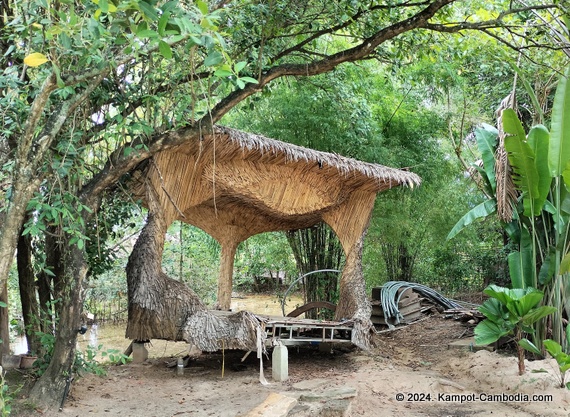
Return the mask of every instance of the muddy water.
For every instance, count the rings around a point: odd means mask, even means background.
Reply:
[[[110,349],[117,349],[122,352],[129,346],[130,342],[125,336],[126,324],[119,325],[109,324],[103,324],[98,326],[90,326],[85,334],[78,336],[78,342],[80,350],[85,350],[90,346],[96,348],[102,346],[99,351],[106,351]],[[241,311],[245,310],[260,314],[281,316],[281,302],[276,295],[254,294],[232,298],[231,309],[234,311]],[[171,342],[160,340],[152,340],[148,347],[149,353],[149,357],[160,357],[177,356],[185,353],[188,349],[188,345],[183,342]],[[285,309],[285,314],[303,304],[302,298],[296,295],[287,298]],[[27,353],[27,347],[25,338],[18,338],[15,342],[11,344],[12,351],[16,354]],[[102,359],[101,352],[96,357]]]
[[[231,307],[232,311],[241,311],[245,310],[260,314],[282,316],[281,301],[276,295],[256,294],[240,297],[232,298]],[[285,305],[285,315],[303,304],[303,298],[297,295],[288,296]]]

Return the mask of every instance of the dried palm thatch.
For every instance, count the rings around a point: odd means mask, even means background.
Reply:
[[[367,347],[370,313],[361,266],[362,243],[377,193],[399,185],[412,187],[420,184],[420,178],[413,173],[343,157],[335,154],[316,151],[224,127],[215,127],[212,132],[201,137],[189,138],[185,144],[159,153],[140,170],[133,187],[134,191],[149,207],[149,217],[147,238],[151,244],[137,245],[133,251],[127,272],[129,276],[129,294],[139,299],[130,310],[128,335],[144,340],[143,334],[157,334],[150,326],[157,325],[161,315],[167,314],[164,308],[150,307],[160,301],[155,298],[147,305],[143,305],[150,296],[140,290],[140,276],[159,276],[163,274],[155,252],[154,256],[144,252],[153,249],[162,256],[161,244],[154,235],[166,232],[168,225],[177,220],[197,226],[218,240],[223,247],[217,300],[221,309],[229,309],[231,299],[233,264],[236,246],[242,241],[253,235],[264,232],[306,228],[325,220],[339,237],[346,255],[346,264],[340,283],[340,304],[336,312],[337,318],[351,318],[360,324],[361,334],[352,333],[358,345]],[[179,338],[195,338],[201,326],[207,325],[216,333],[221,335],[236,323],[240,322],[241,336],[232,342],[227,336],[213,337],[202,346],[220,345],[214,339],[237,346],[253,333],[253,322],[245,317],[220,325],[194,301],[186,303],[173,296],[175,309],[180,309],[171,319],[172,325],[184,334],[175,334]],[[164,277],[146,287],[158,289],[160,294],[167,295]],[[160,218],[158,227],[152,220]],[[189,293],[182,298],[194,299]],[[138,324],[149,318],[144,326]],[[152,269],[147,268],[152,258]]]
[[[254,234],[271,230],[287,230],[306,227],[316,223],[315,219],[321,212],[341,203],[356,189],[375,193],[400,185],[414,186],[420,183],[419,177],[413,173],[343,157],[332,153],[320,152],[224,127],[217,127],[213,134],[192,140],[180,146],[155,156],[154,161],[146,166],[144,177],[150,177],[159,193],[159,197],[168,222],[175,220],[185,221],[202,228],[221,242],[227,232],[219,230],[220,221],[237,225],[240,233],[246,238]],[[236,213],[232,219],[229,213]]]
[[[498,133],[498,145],[495,154],[496,197],[497,201],[497,215],[500,220],[509,223],[512,221],[513,213],[513,206],[517,199],[517,194],[512,175],[512,169],[508,160],[508,156],[504,146],[505,134],[502,121],[502,115],[504,110],[508,108],[515,108],[515,96],[514,91],[502,100],[499,107],[496,112]]]
[[[158,199],[153,189],[149,187],[147,197],[150,213],[147,222],[136,243],[127,265],[127,273],[129,308],[129,319],[125,337],[135,340],[163,339],[177,341],[186,341],[205,351],[215,351],[225,348],[234,349],[257,350],[257,334],[265,334],[261,329],[260,321],[253,315],[245,312],[223,316],[213,315],[193,291],[181,282],[172,279],[162,272],[161,265],[165,237],[168,226],[157,203]]]

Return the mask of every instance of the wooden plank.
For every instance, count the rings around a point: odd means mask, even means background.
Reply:
[[[401,314],[405,316],[418,310],[422,308],[421,305],[421,299],[417,299],[411,301],[403,306],[399,306],[398,308]],[[384,311],[380,306],[376,306],[372,305],[372,314],[379,316],[384,316]]]
[[[310,310],[317,308],[324,308],[328,309],[332,311],[336,311],[336,305],[332,303],[325,301],[315,301],[306,304],[294,310],[287,314],[287,317],[297,317],[302,314]]]

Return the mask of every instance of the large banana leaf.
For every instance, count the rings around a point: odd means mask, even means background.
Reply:
[[[496,202],[493,198],[480,204],[472,209],[468,212],[460,219],[449,233],[447,237],[447,240],[451,239],[467,226],[479,218],[483,218],[488,216],[496,212]]]
[[[534,154],[534,162],[538,175],[538,194],[534,201],[534,214],[539,215],[547,199],[551,187],[552,181],[548,167],[548,157],[550,138],[550,133],[546,127],[542,125],[537,125],[532,127],[527,136],[527,140]]]
[[[503,126],[504,130],[507,135],[504,142],[510,164],[513,169],[513,180],[518,190],[523,193],[523,199],[524,215],[529,217],[540,214],[542,207],[537,208],[533,206],[538,197],[539,191],[538,187],[539,179],[534,159],[535,157],[534,153],[527,141],[524,129],[513,109],[505,109],[502,114]]]
[[[532,238],[527,228],[523,226],[520,231],[520,244],[519,242],[520,251],[511,252],[508,256],[509,275],[510,275],[512,286],[514,288],[519,288],[536,287],[536,274],[533,259]]]
[[[483,164],[487,178],[490,183],[494,196],[495,194],[496,187],[495,166],[495,151],[497,144],[498,132],[496,128],[488,124],[484,124],[476,129],[475,133],[477,144],[482,156]]]
[[[549,157],[549,168],[552,177],[561,176],[570,159],[570,87],[568,84],[568,78],[570,75],[570,66],[565,75],[559,80],[553,104],[550,136]]]
[[[555,272],[556,262],[556,251],[554,247],[550,247],[540,268],[538,279],[538,283],[542,286],[549,284],[553,277]]]

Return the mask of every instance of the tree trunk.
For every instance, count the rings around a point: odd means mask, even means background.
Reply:
[[[17,250],[17,264],[21,305],[27,343],[29,353],[39,354],[41,348],[41,344],[36,332],[40,330],[40,320],[38,312],[38,303],[36,293],[36,288],[32,263],[32,254],[31,239],[29,235],[24,236],[20,235]]]
[[[16,177],[13,186],[12,200],[8,203],[8,207],[4,219],[4,221],[0,228],[0,286],[4,286],[8,279],[9,273],[14,257],[20,233],[25,217],[27,204],[33,196],[34,191],[38,188],[40,182],[37,178],[33,180],[29,175],[22,174],[20,177]]]
[[[62,398],[67,379],[71,372],[75,357],[78,331],[81,325],[81,316],[84,298],[83,286],[88,270],[85,251],[75,245],[67,246],[64,255],[64,272],[61,278],[62,286],[62,297],[59,310],[58,321],[55,336],[55,344],[53,354],[48,367],[45,372],[36,383],[30,392],[30,401],[42,408],[52,408],[58,406]]]
[[[2,355],[10,353],[9,336],[9,312],[8,307],[0,307],[0,338],[2,342],[0,345],[0,365],[2,361]],[[8,300],[7,281],[2,285],[2,289],[0,293],[0,301],[8,305]]]
[[[40,330],[45,333],[52,331],[50,325],[52,314],[52,308],[49,306],[52,300],[51,293],[51,278],[47,273],[42,271],[38,276],[38,285],[39,307],[40,326]]]
[[[515,340],[517,343],[517,347],[518,365],[519,375],[521,375],[522,376],[525,372],[525,351],[523,347],[518,343],[522,338],[522,331],[519,324],[516,329],[515,332]]]

